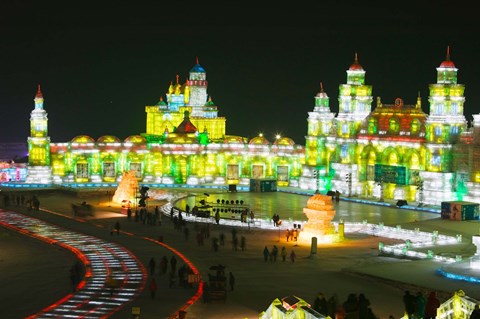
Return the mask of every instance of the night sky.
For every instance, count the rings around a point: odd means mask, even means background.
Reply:
[[[114,135],[122,139],[145,131],[146,119],[145,106],[157,103],[160,97],[164,98],[170,84],[178,73],[183,84],[197,57],[207,73],[209,95],[227,121],[227,134],[253,137],[262,131],[270,141],[277,134],[290,137],[298,144],[305,144],[308,113],[314,109],[314,99],[322,81],[333,112],[338,112],[338,86],[346,82],[346,71],[353,62],[355,51],[366,73],[366,84],[373,86],[374,109],[378,95],[384,104],[393,104],[395,98],[402,97],[406,104],[414,104],[420,92],[424,111],[428,113],[428,85],[436,82],[436,69],[445,58],[448,45],[452,60],[458,69],[458,82],[466,86],[465,116],[469,122],[472,114],[480,113],[480,28],[473,9],[466,7],[453,7],[458,3],[433,1],[420,7],[389,7],[388,3],[381,7],[348,1],[338,4],[319,2],[313,7],[290,3],[288,7],[263,8],[230,2],[223,10],[212,6],[204,8],[199,1],[191,5],[181,2],[156,7],[134,2],[128,7],[115,6],[51,7],[31,1],[4,1],[0,6],[0,142],[26,142],[29,134],[29,117],[33,108],[37,85],[41,85],[49,120],[49,132],[52,142],[66,142],[78,135],[86,134],[96,139],[103,135]]]

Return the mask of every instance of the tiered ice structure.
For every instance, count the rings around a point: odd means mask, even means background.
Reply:
[[[303,210],[309,220],[304,226],[300,234],[300,238],[303,240],[311,240],[312,237],[317,237],[319,241],[324,241],[320,237],[331,237],[335,232],[335,227],[331,222],[336,213],[331,196],[316,194],[309,198],[307,205]]]
[[[120,204],[124,201],[129,201],[133,202],[136,196],[136,192],[138,187],[138,183],[137,179],[135,175],[135,171],[123,172],[123,176],[118,186],[112,199],[113,202]]]

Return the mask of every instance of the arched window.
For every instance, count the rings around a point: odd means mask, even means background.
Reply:
[[[377,134],[377,122],[375,118],[369,118],[368,123],[368,134],[372,135],[373,134]]]
[[[410,128],[411,135],[418,135],[420,131],[420,127],[421,125],[419,120],[417,119],[413,119],[411,123],[411,127]]]
[[[399,122],[398,118],[394,117],[393,117],[389,119],[389,132],[392,133],[398,133],[399,129]]]

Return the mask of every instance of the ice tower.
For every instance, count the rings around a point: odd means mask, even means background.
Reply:
[[[34,99],[35,107],[30,116],[30,135],[28,138],[28,152],[29,150],[28,173],[26,179],[26,183],[41,183],[43,184],[52,182],[52,178],[50,162],[50,138],[48,135],[48,122],[47,113],[43,107],[44,100],[40,85],[38,85],[38,89]]]
[[[452,200],[457,200],[456,196],[455,189],[463,183],[460,176],[456,178],[452,168],[453,147],[458,141],[460,136],[467,128],[467,123],[463,113],[465,99],[464,95],[465,85],[457,83],[457,73],[458,69],[450,58],[450,50],[448,47],[446,57],[437,69],[437,83],[429,85],[429,93],[430,113],[426,122],[426,151],[425,170],[419,174],[423,180],[423,185],[425,193],[425,203],[430,204],[437,203],[439,198],[445,201]]]
[[[372,86],[365,84],[365,71],[359,62],[357,53],[355,55],[354,62],[347,71],[347,83],[339,85],[339,112],[335,120],[336,136],[336,152],[338,160],[335,164],[332,164],[333,173],[335,176],[335,184],[332,185],[332,189],[345,189],[348,196],[355,194],[355,184],[358,179],[357,170],[358,172],[355,155],[355,151],[357,143],[356,137],[364,120],[370,113],[373,99],[372,94]]]

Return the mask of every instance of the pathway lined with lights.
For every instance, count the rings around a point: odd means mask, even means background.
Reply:
[[[146,272],[142,264],[126,249],[116,244],[104,241],[95,237],[74,232],[22,214],[10,211],[6,212],[0,210],[0,225],[14,230],[28,236],[39,239],[48,243],[58,245],[73,252],[84,265],[85,269],[85,276],[78,286],[76,292],[68,295],[54,304],[27,318],[29,319],[66,318],[83,318],[87,319],[106,318],[137,297],[143,290],[145,286],[145,277]],[[118,287],[112,290],[106,283],[110,275]]]

